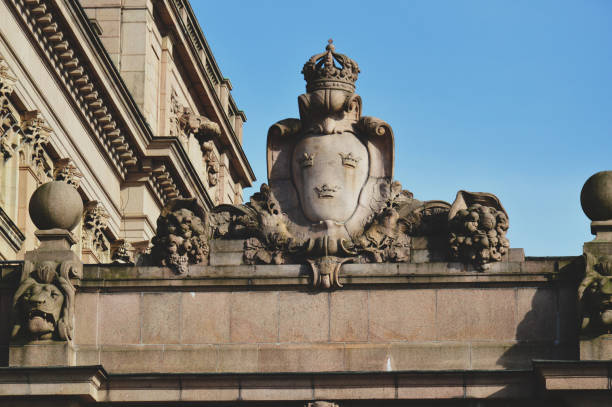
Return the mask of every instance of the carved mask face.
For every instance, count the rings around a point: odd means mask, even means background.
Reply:
[[[292,159],[292,177],[299,196],[302,209],[306,218],[312,222],[319,222],[329,220],[342,223],[348,220],[354,212],[357,206],[360,193],[368,178],[369,168],[369,159],[367,149],[356,136],[350,133],[329,135],[312,135],[304,137],[295,147]]]
[[[23,314],[25,316],[27,329],[31,334],[40,338],[45,338],[54,332],[60,317],[62,307],[64,300],[64,295],[59,288],[52,284],[46,284],[35,282],[24,292],[20,300],[22,304]]]

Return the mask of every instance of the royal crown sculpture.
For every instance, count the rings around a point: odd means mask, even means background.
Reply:
[[[194,200],[184,199],[171,202],[158,221],[158,234],[154,240],[153,252],[158,264],[169,266],[179,273],[187,272],[189,264],[205,263],[209,253],[209,241],[215,239],[244,240],[242,263],[282,264],[287,263],[310,264],[313,286],[324,288],[341,287],[340,270],[344,263],[410,262],[413,240],[445,242],[438,249],[441,257],[471,263],[478,269],[486,268],[489,263],[501,260],[510,245],[505,236],[508,227],[508,217],[499,200],[493,194],[459,191],[454,205],[441,201],[418,201],[393,178],[394,152],[394,136],[390,125],[382,120],[362,115],[362,99],[355,93],[355,83],[360,71],[356,62],[344,55],[337,53],[331,39],[325,51],[310,58],[302,69],[308,92],[298,97],[300,117],[281,120],[270,127],[267,139],[267,183],[243,205],[220,205],[206,215]]]

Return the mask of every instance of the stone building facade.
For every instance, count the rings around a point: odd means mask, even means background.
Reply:
[[[454,202],[418,200],[394,178],[394,136],[390,123],[363,114],[363,100],[355,91],[360,68],[354,60],[337,52],[331,40],[323,52],[313,55],[302,67],[307,92],[298,96],[299,118],[286,118],[271,125],[267,137],[267,183],[245,203],[226,194],[213,198],[176,192],[194,185],[186,183],[167,190],[163,208],[158,210],[151,252],[141,255],[138,265],[130,264],[128,250],[122,245],[110,265],[86,260],[84,248],[96,255],[96,246],[83,247],[83,228],[91,240],[101,245],[109,235],[100,218],[113,219],[87,197],[87,166],[54,155],[45,143],[27,150],[6,140],[8,153],[34,154],[37,173],[56,179],[33,189],[27,206],[39,247],[25,250],[23,263],[2,263],[0,278],[0,404],[11,406],[292,406],[299,407],[434,406],[610,406],[612,400],[612,171],[599,172],[586,181],[580,199],[596,239],[585,243],[582,254],[559,257],[526,257],[522,248],[512,248],[506,234],[511,224],[504,206],[493,193],[458,191]],[[131,100],[144,123],[164,116],[148,99],[150,65],[164,67],[163,51],[157,54],[155,21],[170,21],[162,0],[140,9],[126,0],[120,6],[99,0],[89,6],[90,28],[98,26],[111,51],[116,34],[150,38],[152,46],[131,55],[121,47],[108,57],[129,74],[127,84],[137,96],[140,88],[145,96]],[[214,109],[195,116],[191,99],[179,92],[180,84],[171,73],[166,86],[172,120],[157,121],[176,133],[151,143],[167,153],[197,151],[204,168],[198,179],[210,188],[224,188],[222,150],[232,166],[231,149],[219,150],[226,122],[215,122]],[[55,122],[13,114],[20,125],[7,133],[18,140],[40,140],[53,131]],[[157,174],[154,167],[149,171],[135,154],[138,169],[125,188],[136,188]],[[68,1],[48,0],[57,10],[84,12]],[[186,3],[171,3],[172,9],[190,20]],[[31,14],[43,1],[32,0],[23,4]],[[11,89],[9,103],[16,112],[21,108]],[[160,183],[177,175],[165,166]],[[175,39],[173,57],[186,56]],[[2,73],[13,82],[18,75],[6,69]],[[130,191],[137,203],[145,195]],[[213,166],[213,153],[219,160],[219,168]]]
[[[0,260],[22,260],[25,252],[38,246],[27,210],[28,200],[37,186],[54,179],[72,179],[85,203],[82,223],[74,232],[77,242],[73,249],[85,263],[110,263],[118,248],[131,256],[148,250],[160,211],[169,200],[179,197],[195,197],[209,209],[222,203],[242,203],[242,189],[251,185],[254,175],[241,147],[244,113],[238,109],[230,93],[231,83],[222,74],[187,1],[109,0],[3,0],[0,5],[0,102],[2,121],[0,132],[1,161],[0,166]]]

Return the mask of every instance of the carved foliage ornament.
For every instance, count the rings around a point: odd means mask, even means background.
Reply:
[[[5,161],[19,153],[20,164],[32,166],[37,172],[42,181],[50,176],[50,166],[46,163],[44,147],[48,142],[50,130],[47,126],[38,111],[32,111],[21,114],[15,109],[9,97],[12,93],[16,79],[11,73],[6,61],[0,55],[0,151]]]
[[[185,274],[188,269],[188,264],[206,264],[209,252],[208,235],[206,224],[206,214],[195,198],[188,199],[178,198],[170,201],[163,209],[157,221],[157,235],[152,239],[153,247],[151,251],[157,264],[169,267],[179,274]]]
[[[509,225],[508,216],[498,198],[488,193],[475,193],[464,191],[459,191],[449,214],[450,234],[449,240],[451,252],[454,257],[464,261],[473,263],[475,267],[483,270],[487,268],[489,263],[500,261],[507,252],[509,247],[509,242],[506,235]]]
[[[12,338],[17,341],[51,340],[68,341],[72,339],[73,329],[75,294],[75,288],[69,279],[82,277],[82,265],[72,261],[61,262],[45,261],[38,263],[26,261],[23,268],[21,282],[14,295],[12,315],[13,325]]]
[[[77,188],[79,187],[80,181],[83,176],[74,164],[70,158],[64,158],[56,161],[54,167],[53,176],[56,181],[63,181]]]
[[[110,259],[110,244],[104,233],[108,226],[108,220],[110,216],[104,207],[98,201],[92,201],[87,204],[84,211],[82,227],[83,232],[82,237],[83,248],[92,250],[96,255],[100,263],[108,263]]]

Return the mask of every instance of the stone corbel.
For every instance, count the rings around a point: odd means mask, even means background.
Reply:
[[[221,130],[218,124],[212,121],[205,116],[194,113],[189,109],[185,109],[185,112],[183,116],[183,120],[188,131],[193,133],[199,141],[207,140],[213,137],[217,137],[221,135]]]

